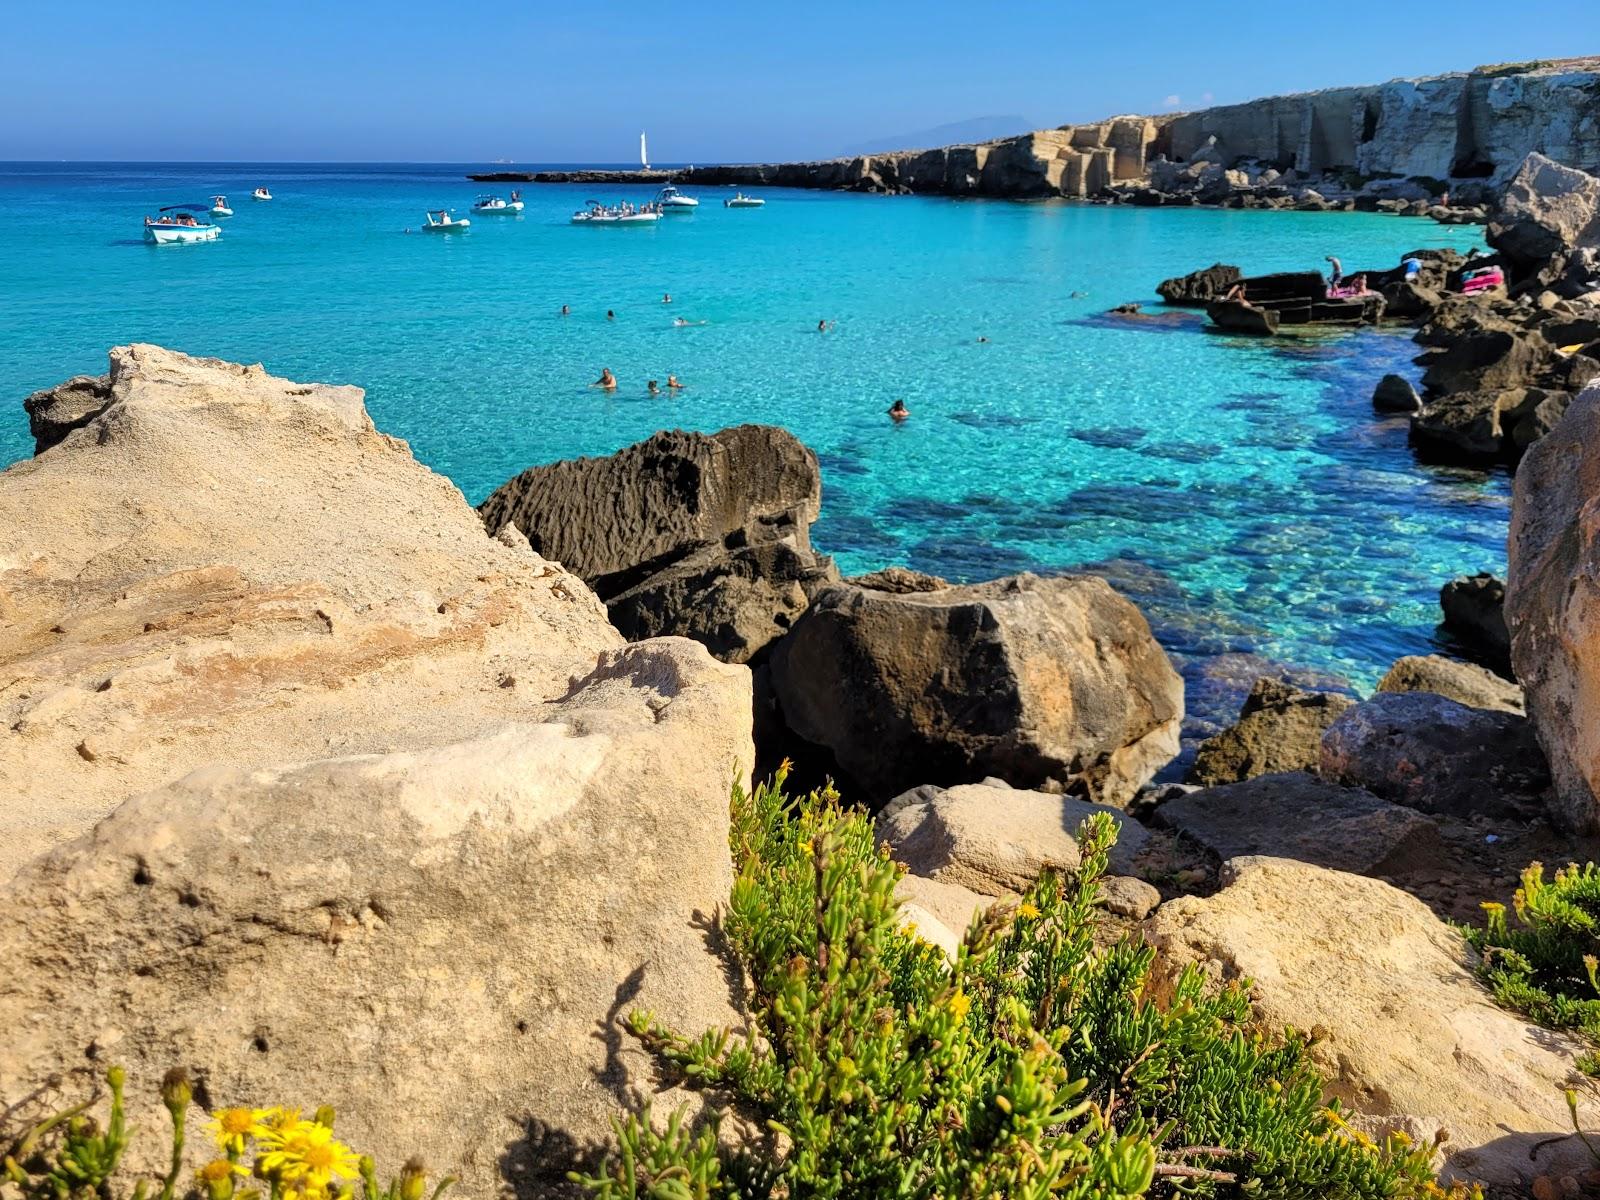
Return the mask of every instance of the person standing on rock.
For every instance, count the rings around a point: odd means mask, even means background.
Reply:
[[[1342,271],[1342,264],[1338,258],[1330,255],[1324,259],[1331,264],[1331,270],[1330,287],[1337,288],[1341,286],[1343,278]]]

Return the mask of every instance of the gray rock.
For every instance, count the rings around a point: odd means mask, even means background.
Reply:
[[[1157,285],[1157,292],[1167,304],[1182,306],[1201,306],[1223,297],[1229,289],[1244,277],[1240,268],[1230,264],[1218,263],[1183,276],[1165,280]]]
[[[76,376],[57,386],[34,393],[24,399],[23,404],[29,419],[30,431],[35,440],[35,455],[39,454],[59,443],[72,431],[83,426],[105,410],[112,398],[108,377]]]
[[[1301,771],[1260,776],[1240,783],[1200,790],[1162,805],[1155,819],[1224,860],[1245,855],[1267,855],[1360,874],[1384,874],[1410,853],[1426,854],[1437,847],[1437,826],[1420,812],[1387,801],[1359,788],[1338,786]]]
[[[1471,707],[1520,714],[1525,710],[1522,689],[1513,683],[1480,666],[1438,656],[1408,656],[1397,660],[1379,683],[1378,690],[1382,692],[1424,692],[1439,695]]]
[[[1517,714],[1473,708],[1432,693],[1381,693],[1347,711],[1328,731],[1322,742],[1320,769],[1325,780],[1365,788],[1379,797],[1429,813],[1461,817],[1482,816],[1523,817],[1540,808],[1550,783],[1549,768],[1528,721]]]
[[[828,749],[865,800],[883,800],[925,781],[949,786],[994,775],[1026,788],[1055,780],[1094,800],[1122,804],[1176,753],[1183,709],[1182,683],[1138,610],[1100,578],[1019,576],[936,591],[893,594],[841,583],[822,590],[788,635],[774,645],[770,662],[773,691],[788,727],[804,741]]]
[[[1441,590],[1440,601],[1444,628],[1462,643],[1497,663],[1509,662],[1510,640],[1503,609],[1506,589],[1505,582],[1490,573],[1479,573],[1472,576],[1459,577],[1445,584]]]
[[[1314,769],[1319,759],[1322,734],[1355,700],[1337,693],[1303,691],[1280,681],[1264,677],[1257,679],[1234,725],[1201,744],[1185,781],[1205,785],[1227,784],[1265,774]]]
[[[1379,412],[1414,413],[1422,409],[1422,401],[1414,386],[1403,376],[1391,373],[1384,376],[1373,393],[1373,408]]]

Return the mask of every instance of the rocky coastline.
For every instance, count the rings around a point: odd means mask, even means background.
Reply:
[[[881,193],[1094,200],[1112,203],[1320,209],[1354,208],[1419,214],[1438,208],[1446,220],[1480,222],[1501,188],[1530,153],[1539,152],[1564,165],[1591,172],[1600,170],[1600,57],[1488,66],[1451,74],[1272,97],[1188,113],[1117,118],[1038,131],[992,142],[806,162],[698,166],[669,170],[492,171],[469,175],[473,181],[813,188]]]
[[[874,818],[865,852],[904,865],[891,897],[927,954],[952,958],[1021,915],[1037,879],[1083,866],[1085,818],[1114,827],[1096,936],[1161,966],[1131,1011],[1249,977],[1248,1028],[1273,1036],[1295,1027],[1350,1140],[1403,1137],[1445,1175],[1501,1197],[1600,1194],[1594,1159],[1573,1131],[1595,1125],[1588,1038],[1507,1005],[1463,930],[1535,863],[1599,858],[1600,579],[1600,178],[1528,153],[1507,168],[1487,234],[1508,281],[1497,294],[1451,295],[1452,259],[1378,282],[1427,348],[1414,402],[1391,383],[1382,403],[1408,414],[1415,439],[1516,470],[1508,576],[1445,582],[1442,618],[1483,666],[1444,656],[1402,657],[1366,698],[1304,688],[1264,673],[1230,726],[1206,740],[1175,783],[1185,686],[1135,602],[1090,573],[952,584],[897,566],[848,580],[810,539],[825,484],[816,455],[782,428],[665,431],[611,456],[530,467],[476,508],[372,423],[359,389],[296,382],[143,344],[113,348],[105,376],[75,378],[25,399],[37,454],[0,475],[0,816],[9,834],[0,853],[0,1114],[30,1123],[68,1106],[113,1063],[150,1082],[181,1064],[206,1110],[268,1097],[335,1108],[361,1145],[397,1162],[425,1143],[470,1197],[564,1195],[615,1146],[617,1113],[648,1099],[695,1122],[719,1102],[628,1016],[636,1009],[695,1033],[748,1021],[755,987],[729,952],[729,904],[756,885],[734,874],[729,792],[791,760],[795,781],[831,779]],[[1452,102],[1565,75],[1549,69],[1463,78]],[[1178,303],[1231,287],[1237,273],[1221,263],[1162,291]],[[833,845],[794,845],[807,879],[836,875]],[[155,1126],[165,1100],[152,1083],[129,1095],[130,1122]],[[1301,100],[1316,114],[1389,112],[1378,98]],[[1176,118],[1167,136],[1218,138],[1234,125]],[[754,1147],[764,1134],[733,1111],[721,1136]],[[1457,128],[1477,170],[1493,131]],[[971,1003],[959,990],[940,1000],[947,1033]],[[834,935],[821,908],[803,908],[818,946]],[[128,1162],[158,1176],[167,1166],[147,1145]]]

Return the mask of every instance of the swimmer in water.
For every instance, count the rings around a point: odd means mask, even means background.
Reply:
[[[615,315],[614,311],[608,309],[606,315],[607,320],[615,320]]]
[[[669,374],[667,380],[667,387],[672,390],[682,390],[684,385],[679,382],[674,374]]]
[[[834,322],[831,322],[826,319],[820,319],[817,328],[817,332],[826,332],[834,328]]]
[[[672,303],[672,298],[669,293],[663,295],[662,302],[664,304],[668,304]]]
[[[887,411],[892,420],[897,423],[905,421],[909,417],[910,413],[903,399],[896,399]]]
[[[977,339],[978,344],[987,344],[990,340],[985,336],[980,335]]]
[[[560,315],[564,317],[570,315],[570,307],[566,304],[562,304],[560,311]]]
[[[660,393],[660,388],[656,380],[652,379],[648,381],[647,387],[649,395],[657,397]]]
[[[590,386],[601,388],[607,390],[616,390],[618,385],[616,378],[610,368],[606,367],[602,371],[600,378]]]

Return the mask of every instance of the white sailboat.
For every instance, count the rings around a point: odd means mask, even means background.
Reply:
[[[648,171],[651,169],[648,159],[645,132],[641,130],[640,141],[640,150],[641,166],[643,170]]]

